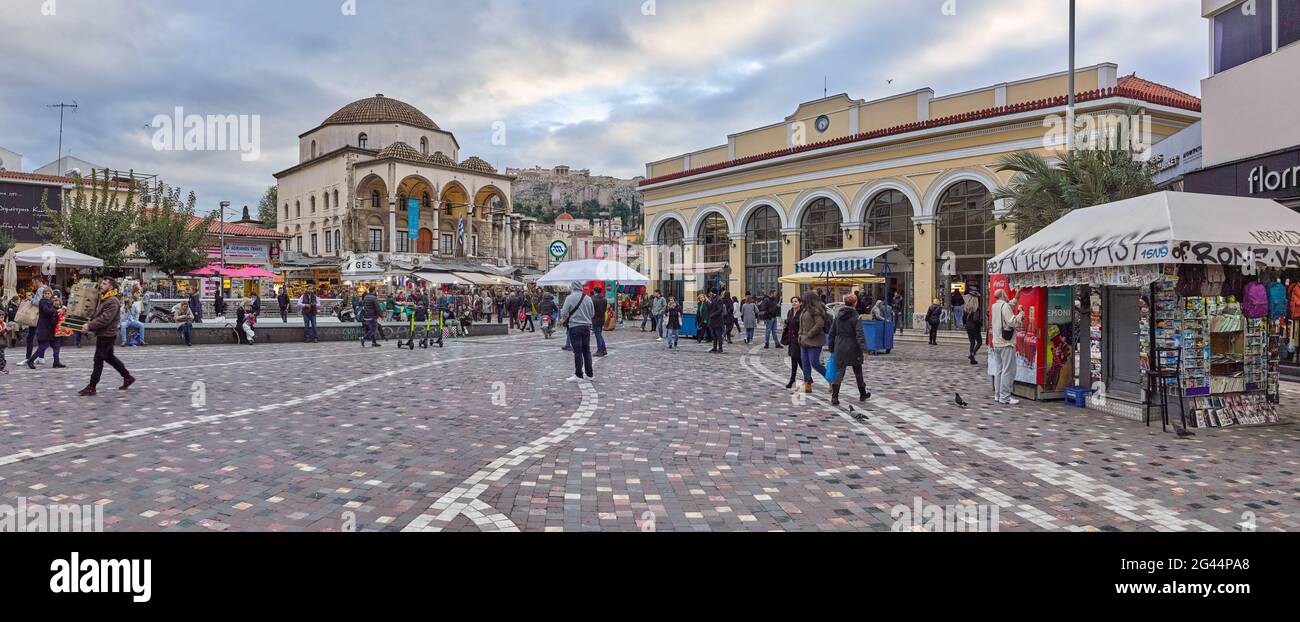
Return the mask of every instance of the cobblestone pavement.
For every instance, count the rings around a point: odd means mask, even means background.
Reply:
[[[892,355],[869,358],[867,379],[874,396],[863,405],[846,386],[844,409],[831,407],[824,382],[806,397],[784,389],[790,365],[784,351],[732,345],[720,356],[689,340],[671,351],[634,327],[609,333],[610,356],[598,360],[595,384],[567,383],[572,357],[536,334],[452,342],[443,350],[364,349],[353,343],[131,349],[120,353],[140,382],[127,393],[115,390],[119,378],[109,369],[97,398],[76,398],[88,375],[92,349],[65,349],[67,369],[18,370],[0,378],[0,502],[103,504],[107,530],[430,530],[882,531],[919,524],[935,510],[951,520],[955,508],[996,510],[1000,530],[1142,530],[1231,531],[1250,519],[1258,530],[1295,530],[1300,520],[1296,425],[1204,431],[1187,440],[1126,420],[1056,404],[997,405],[990,400],[984,365],[969,366],[958,347],[900,344]],[[1288,386],[1284,417],[1295,423],[1300,389]],[[971,402],[965,409],[952,403],[955,391]],[[849,404],[870,419],[857,421],[846,411]]]

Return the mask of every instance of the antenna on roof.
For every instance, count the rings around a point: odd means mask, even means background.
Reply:
[[[828,96],[828,76],[824,76],[824,91],[823,98],[829,97]]]
[[[56,108],[60,108],[60,118],[57,160],[58,164],[58,175],[62,177],[62,160],[63,156],[62,147],[63,121],[65,108],[75,110],[79,107],[75,100],[72,104],[68,104],[61,102],[57,104],[47,105],[47,107]]]

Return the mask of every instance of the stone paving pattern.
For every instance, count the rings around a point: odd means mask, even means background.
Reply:
[[[873,398],[863,405],[847,386],[844,401],[870,417],[863,423],[831,405],[824,381],[807,398],[784,389],[790,362],[783,351],[732,345],[720,356],[690,340],[670,351],[634,326],[607,334],[611,354],[597,363],[597,381],[589,388],[563,381],[572,372],[572,356],[538,334],[454,341],[441,350],[364,349],[352,343],[118,349],[140,382],[125,393],[110,369],[95,399],[75,396],[88,378],[92,348],[65,349],[67,369],[16,370],[0,379],[0,502],[105,504],[106,530],[396,531],[401,530],[890,531],[896,505],[999,504],[1001,530],[1232,531],[1249,511],[1259,530],[1296,530],[1300,521],[1300,481],[1296,476],[1300,387],[1285,385],[1284,425],[1202,431],[1187,441],[1137,423],[1055,403],[1005,406],[991,402],[984,363],[968,365],[961,347],[900,343],[892,355],[870,357],[867,372]],[[964,409],[952,403],[957,391],[971,404]]]

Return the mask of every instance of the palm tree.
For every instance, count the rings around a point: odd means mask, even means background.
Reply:
[[[1035,152],[1022,151],[998,158],[997,171],[1016,173],[1011,181],[993,192],[993,200],[1007,200],[1009,211],[995,223],[1015,225],[1017,240],[1022,241],[1073,210],[1145,195],[1156,191],[1150,165],[1136,158],[1132,150],[1077,150],[1060,159],[1051,159]]]

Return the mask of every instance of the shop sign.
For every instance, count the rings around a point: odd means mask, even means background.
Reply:
[[[229,263],[240,263],[247,264],[268,262],[273,255],[269,244],[243,243],[233,243],[227,242],[225,246],[225,260]],[[209,260],[216,260],[222,258],[221,246],[211,246],[206,248],[207,256]]]
[[[54,210],[61,209],[62,190],[59,185],[43,185],[8,183],[0,182],[0,232],[8,233],[17,243],[33,243],[40,242],[37,232],[40,222],[44,217],[44,212],[41,206],[42,197],[47,197],[49,207]]]
[[[343,273],[350,275],[377,273],[384,272],[376,256],[367,254],[368,255],[355,255],[348,259],[343,268]]]
[[[1187,174],[1184,180],[1184,191],[1199,193],[1271,199],[1290,199],[1300,197],[1300,149],[1292,149],[1287,151],[1209,168]]]

